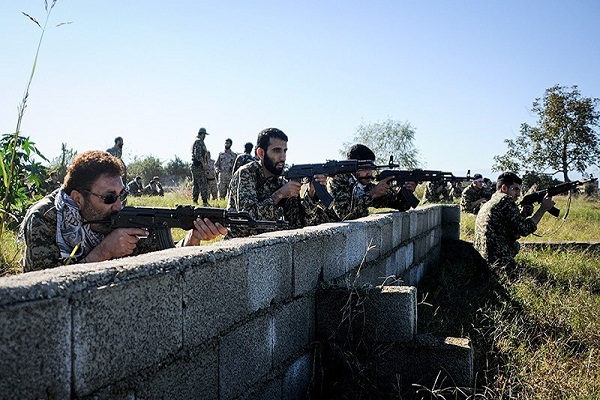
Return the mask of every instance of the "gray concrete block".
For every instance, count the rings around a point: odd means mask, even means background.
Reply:
[[[136,383],[136,399],[162,399],[177,400],[200,399],[219,399],[218,364],[218,346],[215,343],[201,350],[188,353],[168,364],[160,366],[157,371],[146,376]]]
[[[90,393],[103,386],[120,379],[149,365],[160,362],[163,358],[182,347],[182,297],[181,274],[171,273],[99,288],[83,293],[75,298],[73,309],[73,322],[74,386],[76,395],[80,396]]]
[[[269,315],[264,315],[247,322],[225,336],[220,343],[219,366],[219,376],[220,398],[224,400],[234,399],[266,376],[272,367],[273,344],[275,331],[273,318]]]
[[[419,212],[416,210],[411,210],[408,212],[409,218],[409,239],[414,239],[419,233]]]
[[[248,257],[243,254],[219,261],[217,264],[205,264],[186,271],[182,280],[184,305],[183,312],[183,344],[185,348],[192,348],[215,336],[235,323],[247,317],[253,307],[250,296],[248,273]]]
[[[271,301],[282,301],[292,297],[292,247],[287,243],[278,243],[272,245],[250,249],[248,251],[247,279],[248,295],[251,311],[255,311],[269,307]]]
[[[416,291],[415,287],[397,286],[382,287],[361,289],[355,288],[351,289],[337,288],[326,289],[317,292],[317,340],[347,341],[354,342],[358,340],[375,342],[404,341],[411,340],[416,330]]]
[[[370,238],[368,235],[369,232],[368,223],[361,220],[348,221],[347,223],[349,228],[347,233],[346,252],[346,264],[349,270],[356,268],[362,264],[365,259],[368,249],[376,251],[377,246],[380,246],[380,241],[376,238]],[[375,248],[370,249],[371,245]]]
[[[273,366],[277,368],[291,357],[300,353],[307,348],[314,338],[315,332],[315,294],[310,296],[296,299],[290,303],[286,304],[274,311],[273,317],[274,321]]]
[[[416,383],[432,389],[435,382],[435,388],[446,387],[471,387],[473,380],[473,350],[469,340],[464,338],[439,338],[428,335],[417,335],[414,341],[407,343],[398,343],[390,347],[388,352],[380,354],[378,366],[383,378],[391,385],[398,383],[406,387]]]
[[[458,205],[451,205],[441,205],[442,209],[441,222],[443,224],[459,224],[461,219],[460,206]]]
[[[416,286],[420,283],[424,276],[425,272],[425,266],[423,262],[414,265],[409,268],[405,273],[403,279],[406,285],[412,286]]]
[[[403,235],[403,228],[404,224],[403,221],[407,214],[404,212],[394,211],[396,212],[390,212],[393,221],[392,234],[391,233],[392,240],[391,247],[393,249],[399,246],[402,242],[404,240]]]
[[[2,399],[34,399],[45,398],[66,399],[71,398],[71,309],[67,299],[56,298],[52,299],[29,302],[2,307],[0,311],[0,391]]]
[[[342,276],[348,272],[348,266],[346,252],[348,240],[347,238],[349,227],[347,223],[340,223],[336,224],[327,224],[331,230],[331,235],[329,239],[323,243],[324,260],[323,261],[323,278],[325,282],[331,282],[336,278]]]
[[[301,400],[310,399],[311,383],[313,381],[314,367],[314,351],[310,351],[299,358],[288,368],[283,377],[283,387],[282,400]]]
[[[408,211],[403,213],[402,226],[402,238],[401,243],[405,243],[411,239],[411,216],[412,212]]]
[[[293,295],[295,297],[304,295],[315,290],[320,275],[324,265],[325,255],[325,249],[323,237],[315,235],[310,235],[304,240],[299,242],[293,243]]]

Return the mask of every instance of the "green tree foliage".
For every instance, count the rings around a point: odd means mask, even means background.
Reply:
[[[380,164],[388,164],[390,156],[393,156],[394,162],[400,165],[401,168],[412,169],[417,168],[419,164],[419,151],[414,147],[415,129],[407,122],[402,122],[389,119],[381,122],[362,124],[357,128],[355,134],[351,143],[345,142],[340,154],[345,157],[348,149],[355,144],[363,144],[368,146],[376,155],[376,162]]]
[[[178,185],[185,181],[186,177],[191,176],[191,163],[185,162],[179,157],[175,156],[176,157],[168,162],[165,168],[165,174]]]
[[[14,228],[32,202],[40,191],[47,170],[43,165],[32,158],[34,154],[47,161],[29,138],[12,134],[4,134],[0,139],[0,164],[3,179],[0,183],[0,195],[4,200],[4,206],[1,211],[2,217],[2,223],[10,228]]]
[[[577,86],[567,87],[557,85],[546,90],[543,98],[537,98],[533,103],[532,112],[538,115],[537,126],[531,126],[525,123],[521,125],[519,136],[515,140],[505,139],[508,149],[504,155],[494,157],[493,169],[497,171],[509,170],[519,172],[525,170],[536,171],[540,173],[546,171],[551,175],[561,172],[565,181],[569,181],[568,173],[573,170],[584,174],[589,165],[597,165],[600,158],[600,138],[595,130],[598,125],[600,116],[596,108],[600,99],[594,98],[582,97]]]
[[[75,150],[68,148],[66,143],[61,143],[61,155],[55,158],[50,161],[50,166],[49,170],[57,172],[58,177],[60,181],[64,181],[64,178],[66,174],[67,168],[72,162],[77,154]]]
[[[157,158],[153,156],[146,156],[142,158],[135,156],[133,162],[127,165],[127,172],[129,179],[133,179],[137,176],[143,177],[142,178],[144,185],[150,182],[153,176],[165,177],[165,170],[161,161]]]

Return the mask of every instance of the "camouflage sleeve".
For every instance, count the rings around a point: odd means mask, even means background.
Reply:
[[[354,186],[351,182],[350,177],[346,174],[341,174],[328,179],[328,190],[334,199],[332,206],[334,212],[338,220],[346,220],[359,218],[368,215],[368,209],[372,202],[372,200],[368,193],[354,194]]]
[[[278,219],[278,207],[274,204],[271,194],[267,195],[264,199],[259,199],[257,188],[257,180],[258,178],[256,169],[252,168],[242,168],[235,173],[230,184],[230,205],[238,211],[248,211],[254,219],[274,221]]]
[[[514,234],[522,237],[531,234],[537,230],[537,226],[535,222],[532,218],[526,218],[522,216],[515,202],[507,200],[501,201],[501,206],[498,211],[507,219],[508,223],[512,230]]]
[[[24,272],[53,268],[62,265],[60,250],[56,242],[56,219],[53,219],[50,214],[44,213],[40,210],[34,210],[25,217],[23,229],[25,244],[24,252],[22,262]]]
[[[472,213],[476,213],[477,210],[473,207],[472,203],[480,198],[477,194],[472,188],[472,186],[468,186],[463,192],[461,198],[461,210],[467,212]]]

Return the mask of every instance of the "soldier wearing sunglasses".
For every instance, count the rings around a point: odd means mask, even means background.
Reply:
[[[121,210],[128,194],[122,180],[124,170],[123,163],[117,158],[104,151],[88,151],[77,155],[68,169],[63,186],[37,202],[28,211],[22,223],[20,236],[25,242],[25,249],[22,263],[25,272],[78,263],[97,262],[157,250],[156,239],[145,230],[140,228],[121,228],[112,230],[105,224],[96,224],[87,222],[106,219],[112,214]],[[195,228],[187,232],[185,237],[177,246],[198,245],[201,240],[208,240],[227,233],[227,229],[219,224],[214,224],[207,219],[199,219],[194,222]]]

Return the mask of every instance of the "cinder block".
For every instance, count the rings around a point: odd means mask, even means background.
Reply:
[[[317,338],[321,340],[348,341],[353,342],[359,340],[378,342],[401,341],[411,340],[416,330],[416,288],[403,286],[386,286],[374,288],[362,289],[355,288],[351,289],[334,288],[317,291]]]
[[[372,250],[376,251],[377,246],[380,246],[380,241],[375,238],[369,238],[368,234],[369,228],[369,224],[361,219],[362,220],[348,221],[347,223],[349,228],[347,233],[346,254],[346,262],[349,271],[361,265],[367,254],[368,247],[372,246],[376,247]]]
[[[414,239],[419,233],[419,211],[415,210],[410,210],[408,214],[409,216],[409,239]]]
[[[417,335],[414,341],[407,343],[397,343],[390,347],[388,352],[380,354],[378,366],[382,374],[382,379],[386,380],[389,385],[400,384],[405,387],[415,384],[419,384],[429,388],[436,387],[471,387],[473,380],[473,351],[469,339],[461,338],[439,338],[428,335]]]
[[[6,306],[0,309],[0,396],[4,399],[39,399],[44,398],[66,399],[71,398],[71,310],[67,299],[56,298]]]
[[[405,273],[403,279],[406,285],[413,286],[418,286],[422,279],[424,275],[425,271],[425,267],[423,262],[414,265],[409,268]]]
[[[215,400],[219,399],[218,364],[218,348],[215,341],[212,345],[197,351],[187,353],[170,364],[162,365],[154,374],[147,374],[144,379],[136,383],[136,399],[160,399],[179,400],[198,399]]]
[[[310,231],[305,240],[299,241],[292,244],[293,248],[293,296],[295,297],[304,295],[315,290],[319,277],[324,265],[325,254],[323,242],[330,237],[324,237]]]
[[[347,223],[340,223],[336,224],[328,224],[331,234],[327,241],[324,242],[323,247],[324,256],[323,265],[323,278],[325,282],[329,283],[348,272],[348,266],[346,254],[347,245],[348,241],[347,236],[349,231],[349,227]]]
[[[281,301],[292,297],[292,247],[287,243],[278,243],[267,246],[254,248],[248,250],[248,266],[247,279],[248,295],[251,311],[268,308],[272,300]]]
[[[392,233],[391,238],[392,236],[392,241],[391,245],[393,249],[400,245],[404,239],[403,236],[403,224],[404,226],[403,220],[407,214],[404,212],[395,211],[390,213],[393,221]]]
[[[219,359],[219,383],[221,400],[233,399],[254,385],[270,371],[272,366],[272,351],[274,336],[274,321],[270,315],[264,315],[248,322],[231,332],[221,340]]]
[[[400,242],[404,243],[410,240],[412,236],[411,235],[411,215],[413,212],[409,210],[408,212],[403,213],[402,226],[402,241]]]
[[[283,379],[283,387],[282,400],[303,400],[311,398],[310,394],[314,371],[314,350],[306,353],[292,364],[290,366],[285,373]]]
[[[307,348],[314,338],[315,334],[315,294],[310,296],[296,299],[290,303],[285,304],[274,312],[274,325],[273,362],[274,368],[278,368],[282,364],[293,356],[300,353]]]
[[[441,222],[443,224],[459,224],[461,215],[460,210],[460,205],[441,205],[442,209]]]
[[[183,312],[183,344],[185,348],[191,348],[197,346],[213,337],[250,314],[253,305],[250,299],[250,294],[248,274],[248,258],[245,254],[221,260],[215,264],[205,264],[186,271],[182,280],[184,305]]]
[[[152,364],[156,363],[182,347],[182,298],[181,275],[174,273],[170,273],[142,279],[125,282],[84,292],[75,298],[73,309],[73,318],[74,388],[77,396],[83,396]]]

